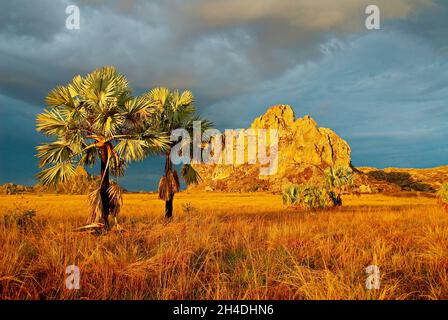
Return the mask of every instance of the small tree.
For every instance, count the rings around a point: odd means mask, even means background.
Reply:
[[[326,185],[328,189],[328,193],[332,201],[334,206],[342,206],[342,193],[345,189],[345,188],[353,183],[353,172],[351,168],[346,166],[339,166],[337,167],[330,167],[325,170],[325,175]]]
[[[43,185],[53,185],[70,181],[75,175],[77,166],[93,166],[99,158],[101,171],[98,188],[89,195],[91,213],[88,223],[93,223],[97,226],[109,227],[108,216],[112,215],[116,217],[122,205],[121,190],[117,183],[111,183],[110,175],[117,177],[123,175],[126,165],[132,161],[142,160],[148,152],[162,152],[169,142],[168,136],[158,130],[158,125],[151,120],[155,110],[146,99],[133,97],[126,78],[112,67],[102,67],[83,77],[77,75],[69,85],[56,87],[46,98],[47,107],[37,118],[37,130],[55,139],[51,142],[43,143],[37,147],[39,164],[42,169],[38,174],[38,178]]]
[[[438,195],[443,206],[447,209],[448,209],[448,183],[444,183],[438,191],[437,194]]]

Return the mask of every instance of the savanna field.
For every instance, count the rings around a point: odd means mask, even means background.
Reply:
[[[0,196],[0,299],[448,299],[448,214],[440,205],[434,196],[422,193],[400,193],[389,195],[348,195],[344,197],[344,207],[336,210],[306,211],[285,207],[279,195],[267,193],[227,193],[186,191],[176,195],[174,203],[174,217],[168,224],[164,218],[164,202],[157,199],[157,194],[124,194],[124,207],[118,219],[123,231],[114,230],[100,235],[74,231],[85,224],[88,214],[87,196],[65,195],[16,195]],[[76,264],[81,270],[80,290],[67,290],[65,286],[65,267]],[[365,284],[367,275],[364,268],[373,264],[380,268],[381,281],[380,290],[367,290]]]

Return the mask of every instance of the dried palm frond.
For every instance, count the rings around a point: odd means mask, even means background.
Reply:
[[[167,201],[168,199],[169,201],[170,196],[169,185],[168,187],[167,178],[164,176],[162,176],[159,182],[159,199]]]
[[[108,190],[109,204],[109,212],[112,216],[117,217],[122,207],[123,203],[122,190],[118,184],[111,184]]]
[[[88,197],[89,197],[89,204],[91,212],[91,214],[89,218],[88,223],[92,224],[93,223],[97,223],[102,222],[103,210],[103,205],[101,195],[101,189],[99,188],[91,192]]]
[[[180,188],[180,184],[178,175],[176,171],[172,172],[174,171],[168,170],[170,171],[167,171],[165,176],[161,177],[161,178],[159,182],[159,199],[167,201],[168,200],[169,200],[172,194],[179,192]]]
[[[82,231],[87,231],[94,232],[104,228],[105,225],[102,223],[92,223],[85,226],[74,229],[75,233],[77,231],[81,232]]]
[[[109,166],[110,173],[115,176],[124,176],[124,173],[127,167],[127,163],[122,159],[117,160],[119,161],[112,161]]]
[[[172,193],[176,193],[179,192],[180,188],[179,178],[177,173],[175,169],[174,171],[169,171],[167,175],[167,177],[169,180],[170,185],[170,189]]]

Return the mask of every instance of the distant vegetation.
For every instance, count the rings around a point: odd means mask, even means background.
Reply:
[[[318,181],[314,183],[311,181],[305,184],[297,185],[290,185],[283,190],[282,195],[283,203],[289,206],[306,209],[323,209],[331,207],[337,207],[342,206],[342,194],[353,181],[352,168],[343,166],[333,168],[331,167],[325,170],[325,177],[324,182]]]
[[[438,193],[437,193],[441,200],[443,205],[448,209],[448,183],[444,183],[439,190]]]
[[[7,195],[12,195],[28,193],[33,192],[33,187],[21,185],[19,185],[12,183],[7,183],[0,186],[0,194]]]
[[[325,187],[308,184],[302,185],[293,185],[286,187],[283,191],[282,195],[283,203],[289,206],[306,209],[324,209],[329,207],[333,204],[329,195],[328,191]]]

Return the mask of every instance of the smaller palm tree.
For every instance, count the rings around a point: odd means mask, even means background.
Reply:
[[[76,76],[69,85],[56,87],[46,98],[47,107],[37,118],[37,130],[53,138],[52,142],[44,143],[37,147],[39,164],[42,169],[38,174],[38,178],[43,185],[54,185],[70,181],[76,173],[75,169],[79,166],[93,166],[99,159],[101,173],[98,188],[89,195],[91,214],[87,222],[96,226],[109,228],[108,218],[111,214],[115,219],[122,206],[122,192],[117,182],[110,182],[110,175],[117,177],[122,176],[127,163],[142,160],[148,153],[164,151],[168,145],[169,139],[165,134],[159,131],[157,125],[151,120],[156,111],[143,97],[133,97],[126,78],[112,67],[105,67],[96,70],[84,77]]]
[[[443,207],[448,210],[448,183],[443,183],[439,190],[438,190],[437,194]]]
[[[212,123],[202,118],[196,114],[196,109],[194,105],[194,98],[192,93],[187,90],[181,93],[178,91],[171,91],[166,88],[160,87],[153,89],[144,95],[146,100],[157,112],[154,118],[157,122],[161,131],[169,133],[177,129],[186,129],[191,138],[193,135],[193,130],[194,122],[199,121],[201,124],[201,137],[206,129],[212,128]],[[159,198],[165,201],[165,218],[171,218],[173,213],[173,204],[174,196],[180,189],[180,185],[179,176],[172,163],[170,157],[171,149],[178,142],[172,141],[168,147],[161,155],[165,157],[165,168],[164,173],[159,182]],[[198,173],[191,164],[183,164],[180,175],[187,185],[196,184],[201,179]],[[190,143],[190,154],[193,154],[192,149],[194,144]],[[204,147],[200,144],[199,148]]]
[[[353,172],[351,168],[346,166],[340,166],[336,167],[330,167],[325,170],[325,176],[327,188],[331,191],[328,193],[333,202],[334,206],[342,206],[342,193],[346,187],[353,183]]]

